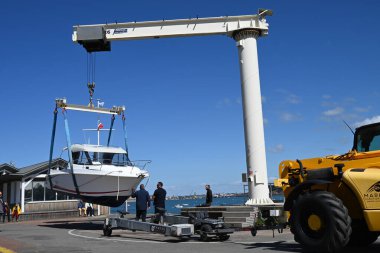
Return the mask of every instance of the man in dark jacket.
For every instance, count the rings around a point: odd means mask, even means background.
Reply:
[[[205,206],[209,206],[207,207],[211,206],[213,199],[212,192],[210,187],[211,186],[207,184],[206,186],[205,184],[206,194],[206,201]]]
[[[157,184],[157,188],[154,193],[153,195],[153,199],[155,208],[155,213],[161,213],[158,208],[165,209],[166,191],[167,190],[163,189],[163,184],[162,182],[158,182]]]
[[[211,186],[207,184],[206,186],[205,184],[206,194],[206,199],[205,203],[195,206],[197,207],[207,207],[211,206],[213,198],[212,192],[210,187]]]
[[[150,207],[150,196],[148,192],[145,189],[144,183],[140,185],[140,190],[136,191],[135,192],[133,188],[132,191],[132,197],[135,197],[136,199],[136,220],[139,220],[141,216],[142,221],[145,222],[146,220],[147,209],[151,208]]]
[[[0,215],[2,216],[4,212],[4,206],[3,195],[1,191],[0,192]]]

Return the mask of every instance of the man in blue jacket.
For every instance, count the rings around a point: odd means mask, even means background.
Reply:
[[[150,207],[150,196],[148,192],[145,189],[144,183],[140,185],[140,190],[136,191],[135,192],[133,188],[132,191],[132,197],[135,197],[136,199],[136,220],[138,220],[141,218],[144,223],[146,220],[147,209],[151,208]]]

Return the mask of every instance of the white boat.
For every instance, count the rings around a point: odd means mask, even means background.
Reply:
[[[73,172],[68,164],[66,168],[55,168],[50,170],[50,178],[53,190],[77,197],[78,196],[86,202],[114,207],[120,205],[128,199],[132,193],[132,188],[136,189],[139,183],[145,178],[149,176],[148,172],[145,169],[145,165],[150,161],[142,161],[142,167],[130,161],[125,150],[119,147],[112,147],[84,144],[73,144],[71,148],[73,164]]]

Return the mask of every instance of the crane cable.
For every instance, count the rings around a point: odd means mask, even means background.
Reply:
[[[87,86],[89,93],[90,97],[89,100],[89,104],[88,106],[92,108],[94,107],[93,100],[93,96],[95,89],[95,79],[96,61],[96,54],[88,53],[87,56]]]

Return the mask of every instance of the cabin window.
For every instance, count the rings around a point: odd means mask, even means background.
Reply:
[[[74,152],[72,153],[73,161],[74,164],[83,165],[90,165],[92,164],[91,155],[87,152],[85,152],[81,151],[83,152]]]
[[[44,182],[40,182],[36,181],[38,182],[32,182],[33,184],[33,201],[44,201],[44,197],[45,191]]]
[[[97,165],[101,164],[110,165],[121,166],[130,165],[130,161],[125,153],[110,153],[92,152],[83,151],[79,152],[73,152],[72,154],[73,158],[73,162],[74,164],[83,165]]]
[[[75,164],[79,164],[79,160],[81,153],[82,152],[73,152],[72,155],[74,165]]]
[[[357,145],[356,150],[359,152],[366,152],[371,151],[380,150],[380,126],[376,126],[376,127],[365,128],[361,130],[360,131],[357,135]]]

